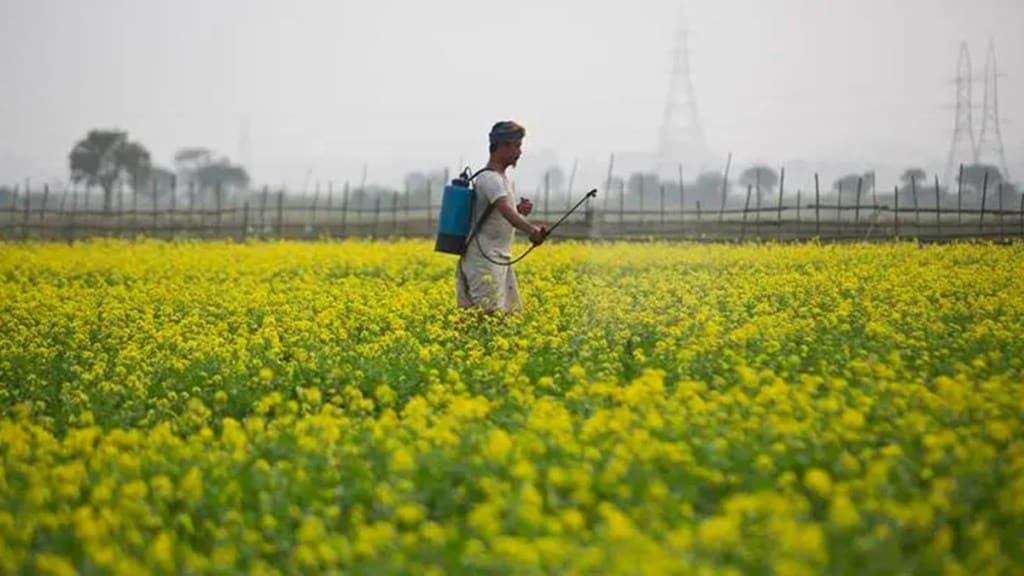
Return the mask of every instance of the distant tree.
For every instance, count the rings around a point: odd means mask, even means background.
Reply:
[[[209,149],[201,147],[189,147],[180,149],[174,156],[174,162],[176,171],[181,185],[186,187],[190,187],[196,185],[196,175],[200,168],[213,162],[214,158],[213,152]]]
[[[865,181],[865,175],[861,174],[852,173],[843,176],[833,183],[833,190],[837,192],[837,197],[845,204],[853,204],[857,202],[857,191],[859,185],[862,194],[861,199],[863,203],[863,194],[869,189]],[[873,175],[870,180],[873,182]]]
[[[203,199],[219,193],[222,200],[234,191],[247,187],[250,181],[249,175],[244,167],[232,164],[227,157],[219,157],[210,149],[203,147],[187,147],[179,150],[173,157],[178,176],[178,180],[181,185],[189,188],[190,193],[195,193]]]
[[[221,158],[201,166],[195,171],[194,178],[200,193],[204,195],[215,194],[214,198],[222,201],[233,192],[247,187],[250,180],[247,172],[244,167],[231,164],[227,158]]]
[[[851,192],[855,194],[859,182],[863,190],[863,176],[859,174],[847,174],[837,180],[833,184],[833,190],[838,191],[841,189],[844,195]]]
[[[779,182],[779,173],[770,167],[762,165],[757,165],[747,168],[741,175],[739,181],[744,189],[749,186],[753,188],[757,194],[759,194],[762,200],[766,197],[772,196],[775,189]]]
[[[137,143],[128,141],[127,132],[112,130],[92,130],[74,146],[69,156],[72,183],[84,182],[88,186],[99,186],[104,193],[103,210],[111,211],[113,203],[113,191],[116,184],[127,179],[136,189],[147,177],[150,167],[150,155],[144,147]]]
[[[133,192],[138,193],[143,186],[147,183],[150,176],[151,169],[150,156],[148,151],[138,143],[132,142],[127,142],[121,150],[121,155],[125,168],[125,172]]]
[[[922,168],[909,168],[903,172],[903,173],[900,177],[900,181],[903,186],[909,187],[913,181],[919,185],[923,182],[926,182],[927,174]]]
[[[875,189],[876,183],[876,176],[874,172],[870,171],[866,172],[862,175],[863,182],[862,183],[862,193],[866,195]]]
[[[706,206],[711,202],[720,197],[724,179],[722,172],[712,171],[707,171],[699,174],[692,187],[694,194],[693,202],[700,201]]]
[[[168,197],[173,193],[175,184],[176,177],[174,172],[168,169],[157,166],[152,166],[150,170],[149,177],[147,183],[140,192],[155,202],[161,198]]]
[[[984,188],[985,180],[987,173],[989,189],[994,190],[1002,180],[1001,172],[997,166],[989,164],[978,163],[968,165],[964,167],[962,184],[967,191],[976,195],[981,195]]]

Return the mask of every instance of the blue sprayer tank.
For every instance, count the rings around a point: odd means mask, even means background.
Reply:
[[[445,187],[442,198],[441,208],[438,220],[438,228],[435,251],[458,255],[462,255],[465,250],[465,245],[472,226],[472,217],[474,197],[474,192],[470,185],[469,175],[463,174]]]

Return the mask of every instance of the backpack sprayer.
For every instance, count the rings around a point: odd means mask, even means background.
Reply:
[[[473,207],[476,200],[476,193],[472,186],[472,182],[484,169],[478,171],[471,176],[467,167],[458,177],[454,179],[444,189],[440,213],[438,220],[438,230],[435,251],[463,256],[474,239],[479,243],[477,233],[495,207],[494,203],[487,206],[475,226],[472,222]],[[551,234],[554,230],[584,203],[597,195],[597,189],[592,189],[545,232],[545,238]],[[512,266],[527,256],[538,245],[534,244],[518,257],[507,262],[493,260],[481,249],[482,256],[494,265]]]

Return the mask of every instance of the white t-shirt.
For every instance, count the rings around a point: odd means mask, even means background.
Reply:
[[[479,241],[479,249],[476,240],[467,248],[467,255],[477,256],[481,248],[490,256],[501,256],[511,258],[511,248],[515,233],[515,229],[498,211],[495,206],[477,234]],[[507,196],[511,205],[515,206],[515,196],[514,185],[508,177],[494,171],[488,170],[479,174],[473,181],[476,195],[473,212],[473,225],[475,226],[488,205],[493,203],[503,196]]]

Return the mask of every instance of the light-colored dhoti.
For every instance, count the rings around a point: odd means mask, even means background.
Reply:
[[[519,310],[522,304],[514,269],[510,266],[503,266],[487,261],[476,246],[471,246],[456,266],[456,294],[458,306],[462,308],[477,306],[488,312],[502,311],[511,312]],[[492,252],[488,255],[491,259],[500,262],[509,260],[509,255]]]

